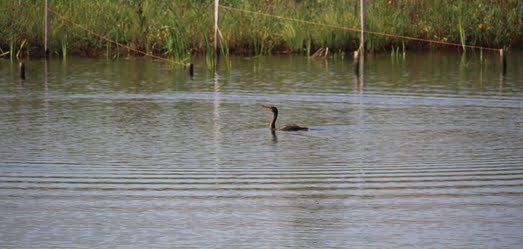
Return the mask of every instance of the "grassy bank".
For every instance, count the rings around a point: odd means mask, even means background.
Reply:
[[[77,23],[88,29],[131,47],[144,51],[173,58],[179,61],[188,60],[191,54],[211,51],[213,36],[213,1],[179,0],[165,1],[143,0],[121,0],[117,1],[95,0],[51,0],[52,9],[68,18],[64,20],[52,14],[50,49],[52,54],[62,56],[70,54],[115,57],[127,54],[126,49],[88,33],[69,22]],[[371,31],[443,41],[498,48],[523,47],[523,1],[517,0],[367,0],[367,29]],[[355,50],[359,43],[359,33],[284,20],[221,8],[220,27],[224,38],[222,46],[225,53],[254,55],[277,53],[297,53],[310,54],[319,48],[326,47],[335,52],[345,52]],[[44,21],[43,0],[6,0],[0,2],[0,54],[4,57],[15,57],[17,53],[27,56],[43,50],[43,31]],[[224,5],[331,25],[359,28],[359,0],[331,1],[309,0],[269,0],[261,1],[221,0]],[[368,34],[368,47],[369,51],[390,51],[393,46],[420,49],[431,48],[436,45]]]

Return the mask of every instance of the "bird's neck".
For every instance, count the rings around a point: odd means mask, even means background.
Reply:
[[[277,113],[273,113],[273,117],[270,123],[269,127],[274,130],[275,129],[275,125],[277,118],[278,114],[277,116]]]

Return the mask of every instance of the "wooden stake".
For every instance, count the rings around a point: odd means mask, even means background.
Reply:
[[[365,34],[366,30],[365,26],[365,0],[360,0],[360,26],[361,32],[360,37],[361,35],[360,42],[360,52],[364,52],[365,50]]]
[[[365,0],[360,0],[360,31],[361,29],[360,38],[360,45],[358,49],[354,53],[354,70],[355,74],[359,77],[361,76],[361,78],[363,73],[365,50],[366,50],[365,41],[365,30],[366,32],[365,25]]]
[[[188,65],[188,69],[189,75],[191,78],[194,76],[194,67],[192,63],[189,63]]]
[[[219,24],[218,26],[219,20],[219,0],[215,0],[215,18],[214,37],[214,50],[216,58],[219,56]]]
[[[500,53],[501,64],[502,68],[502,76],[505,76],[506,74],[507,66],[506,57],[504,51],[504,49],[500,49],[499,53]]]
[[[359,75],[359,64],[360,58],[359,60],[360,55],[359,54],[359,50],[357,50],[355,51],[354,52],[353,58],[354,62],[354,72],[358,77]]]
[[[44,51],[46,59],[50,58],[49,57],[49,52],[48,41],[50,32],[49,17],[50,0],[46,0],[45,3],[45,22],[44,41]]]
[[[19,62],[19,75],[20,79],[24,80],[26,79],[25,74],[25,66],[24,62],[20,61],[22,62]]]

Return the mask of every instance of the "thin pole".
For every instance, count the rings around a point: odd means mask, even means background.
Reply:
[[[215,0],[215,18],[214,37],[214,51],[217,58],[219,54],[219,24],[218,26],[219,20],[219,0]]]
[[[46,0],[45,3],[45,22],[44,41],[44,49],[45,57],[47,58],[49,57],[49,53],[48,40],[50,32],[49,27],[50,29],[49,20],[49,16],[50,0]]]
[[[503,76],[505,76],[506,75],[507,67],[506,57],[504,51],[504,49],[501,49],[499,50],[501,63],[502,71],[501,69],[502,75]]]
[[[355,74],[359,77],[362,77],[364,72],[364,65],[365,43],[365,0],[360,0],[360,32],[360,45],[358,49],[354,53],[354,70]]]
[[[365,31],[366,33],[365,24],[365,0],[360,0],[360,22],[361,28],[360,26],[361,34],[360,45],[360,49],[363,49],[359,52],[364,52],[365,50]]]

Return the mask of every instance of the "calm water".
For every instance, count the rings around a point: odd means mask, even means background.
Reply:
[[[109,61],[102,59],[76,59],[27,62],[27,81],[18,80],[16,65],[0,60],[0,248],[521,248],[523,241],[523,137],[523,53],[514,53],[510,56],[507,76],[500,77],[499,59],[494,55],[485,55],[486,62],[479,63],[479,55],[431,54],[409,54],[405,61],[379,56],[368,58],[364,79],[355,79],[350,60],[309,60],[298,57],[246,58],[232,59],[230,71],[224,66],[215,74],[207,72],[204,61],[196,62],[196,74],[191,80],[184,70],[172,70],[160,62],[140,59]],[[293,123],[309,126],[311,131],[290,133],[278,132],[273,136],[267,128],[271,115],[262,108],[263,103],[280,107],[280,124]]]

